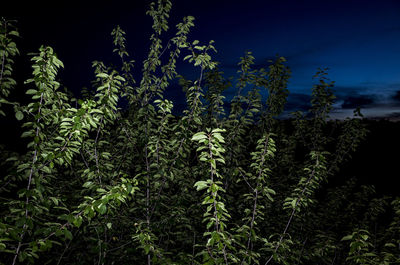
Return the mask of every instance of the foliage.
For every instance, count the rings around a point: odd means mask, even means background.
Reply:
[[[328,184],[366,135],[361,113],[356,109],[354,118],[341,121],[328,121],[334,97],[326,69],[319,69],[316,75],[317,82],[312,89],[311,109],[306,113],[292,113],[290,119],[281,119],[289,91],[287,87],[290,74],[285,58],[277,56],[267,68],[254,68],[254,56],[248,51],[240,58],[237,81],[226,80],[211,55],[216,51],[212,41],[202,45],[199,40],[189,41],[188,36],[195,20],[189,16],[176,26],[176,33],[163,47],[163,33],[169,29],[167,20],[172,6],[170,0],[160,0],[151,4],[147,14],[153,18],[153,31],[148,57],[144,60],[140,82],[133,79],[134,60],[130,59],[124,31],[118,26],[112,32],[114,51],[120,61],[120,67],[109,67],[103,62],[92,62],[96,78],[80,99],[71,97],[57,80],[57,71],[64,66],[51,47],[42,46],[37,53],[32,54],[32,77],[16,88],[25,90],[30,103],[10,102],[6,99],[17,83],[13,78],[13,59],[18,53],[14,39],[18,35],[13,22],[2,19],[0,26],[1,93],[0,104],[13,104],[16,118],[22,122],[22,137],[28,142],[25,150],[15,154],[2,146],[0,190],[0,264],[144,264],[398,264],[400,237],[400,200],[388,197],[377,197],[372,186],[358,188],[352,179],[339,187]],[[164,91],[177,79],[186,95],[186,108],[181,115],[172,114],[174,103],[164,97]],[[177,73],[177,61],[183,55],[182,61],[199,70],[197,80],[189,80]],[[238,91],[228,104],[222,93],[235,83]],[[382,217],[385,213],[393,216],[393,221],[385,226]],[[13,116],[0,109],[1,115]],[[129,103],[125,106],[118,103],[122,100]],[[269,94],[264,102],[262,94]]]

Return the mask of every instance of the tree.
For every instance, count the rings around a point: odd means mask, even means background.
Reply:
[[[167,0],[161,0],[151,4],[148,13],[154,21],[149,54],[143,64],[141,80],[136,83],[132,73],[134,62],[129,56],[124,30],[117,26],[112,32],[115,53],[121,61],[120,67],[110,67],[104,62],[92,62],[96,76],[91,90],[85,92],[83,98],[75,99],[61,89],[62,85],[56,80],[57,72],[63,65],[52,48],[43,46],[33,56],[32,77],[25,82],[26,93],[31,99],[27,105],[8,101],[7,97],[16,82],[12,79],[13,59],[18,53],[14,40],[18,34],[12,21],[2,20],[0,35],[1,75],[0,79],[1,103],[14,105],[15,118],[22,121],[23,137],[30,140],[24,153],[2,152],[0,188],[0,249],[3,263],[112,264],[317,264],[394,264],[400,262],[396,246],[399,242],[398,210],[399,200],[387,197],[374,199],[375,204],[369,204],[361,198],[374,198],[372,187],[356,188],[351,181],[340,187],[331,187],[327,185],[367,133],[358,109],[354,118],[341,121],[328,121],[334,98],[332,86],[325,69],[318,69],[317,82],[312,89],[311,109],[306,113],[294,112],[291,119],[280,120],[289,91],[287,87],[290,71],[283,57],[277,56],[267,69],[254,69],[254,58],[250,51],[240,58],[236,94],[226,108],[222,92],[233,84],[225,79],[212,55],[216,50],[212,41],[204,44],[197,40],[189,41],[188,34],[194,25],[194,18],[189,16],[176,26],[176,33],[163,47],[163,33],[169,29],[167,20],[172,4]],[[176,78],[185,92],[187,107],[180,116],[172,114],[174,103],[164,97],[164,92]],[[395,210],[393,222],[375,234],[375,243],[370,242],[369,227],[377,222],[391,200]],[[176,62],[180,57],[199,72],[197,80],[188,80],[176,72]],[[351,214],[342,220],[338,219],[341,203],[352,194],[358,194],[360,199],[353,199]],[[357,218],[366,207],[370,210],[364,219]],[[117,102],[125,98],[129,105],[123,108]],[[327,191],[327,196],[321,198],[317,192],[322,189]],[[268,93],[267,101],[263,102],[261,93]],[[343,243],[350,239],[350,249]]]

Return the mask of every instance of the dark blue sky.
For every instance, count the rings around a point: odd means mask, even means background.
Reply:
[[[318,67],[329,67],[329,78],[335,82],[335,93],[337,97],[334,116],[339,118],[352,114],[353,109],[360,104],[362,111],[367,117],[400,117],[400,0],[361,1],[349,0],[342,1],[286,0],[275,1],[263,0],[232,1],[220,0],[178,0],[173,2],[170,27],[172,31],[184,15],[191,15],[195,17],[195,27],[190,37],[204,42],[213,39],[218,52],[214,58],[221,62],[221,69],[229,76],[235,75],[239,58],[247,50],[252,51],[258,66],[267,66],[267,60],[278,54],[287,58],[292,74],[289,86],[291,94],[289,98],[289,111],[304,107],[308,101],[313,82],[312,78]],[[56,6],[39,6],[35,3],[24,7],[23,11],[16,6],[7,10],[4,14],[18,19],[21,34],[23,38],[20,42],[25,51],[34,51],[42,44],[52,45],[65,65],[65,69],[61,75],[66,85],[75,91],[88,84],[91,77],[91,60],[103,60],[107,63],[112,60],[111,30],[118,24],[127,32],[129,52],[137,62],[136,71],[140,71],[143,58],[148,49],[148,41],[151,31],[151,20],[145,13],[149,0],[137,1],[109,1],[80,4],[66,1]],[[171,91],[175,98],[179,98],[179,92]]]

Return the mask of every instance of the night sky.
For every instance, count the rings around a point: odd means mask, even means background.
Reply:
[[[191,40],[198,39],[203,44],[212,39],[218,52],[213,58],[221,62],[220,68],[227,77],[236,75],[238,61],[245,51],[252,51],[256,59],[256,66],[268,67],[268,61],[278,54],[288,59],[287,65],[292,69],[292,77],[289,84],[290,93],[288,106],[288,111],[305,110],[310,99],[311,89],[314,82],[312,78],[318,67],[328,67],[329,78],[335,82],[335,94],[337,98],[332,118],[351,116],[354,108],[360,106],[365,117],[384,117],[398,120],[400,116],[400,1],[396,0],[366,1],[346,0],[342,1],[286,0],[273,1],[265,0],[232,1],[218,0],[178,0],[173,2],[170,23],[170,34],[174,34],[176,25],[186,15],[195,16],[195,27],[189,37]],[[16,69],[18,76],[30,72],[27,53],[36,51],[41,44],[51,45],[65,65],[65,69],[61,71],[60,77],[65,85],[76,93],[84,86],[88,86],[94,77],[91,62],[95,60],[101,60],[108,64],[113,62],[111,31],[117,24],[127,32],[128,52],[136,61],[136,77],[140,76],[141,64],[148,50],[152,19],[144,14],[150,1],[146,0],[136,1],[102,1],[80,3],[72,1],[57,1],[57,6],[47,6],[35,3],[22,6],[17,3],[0,11],[1,16],[18,20],[18,27],[22,38],[17,43],[22,53],[18,61],[23,65]],[[176,101],[178,107],[184,103],[183,95],[179,87],[173,85],[166,95]],[[188,77],[197,78],[197,70],[180,63],[178,70]],[[228,90],[226,95],[229,100],[235,90]]]

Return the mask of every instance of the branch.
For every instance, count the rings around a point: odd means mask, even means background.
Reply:
[[[295,214],[296,208],[301,199],[302,199],[303,195],[308,187],[308,185],[314,177],[315,175],[315,169],[319,164],[319,156],[317,156],[317,160],[313,170],[311,174],[306,183],[306,184],[301,193],[298,197],[292,211],[289,219],[283,232],[280,237],[279,241],[273,253],[269,258],[265,264],[266,265],[272,260],[273,256],[278,250],[283,240],[284,236],[285,236]]]

